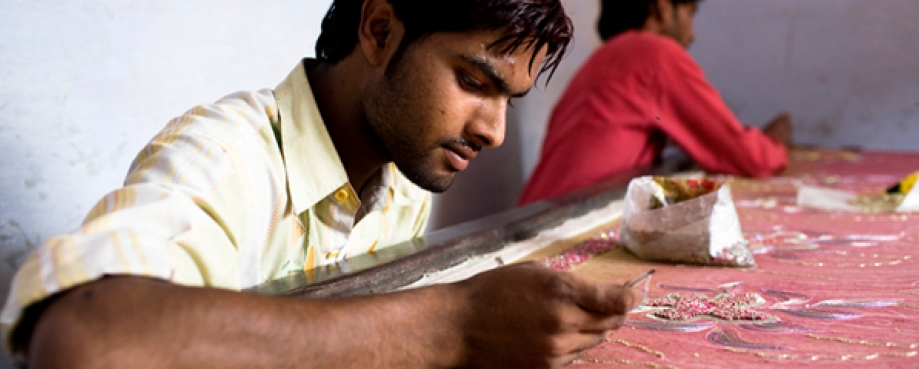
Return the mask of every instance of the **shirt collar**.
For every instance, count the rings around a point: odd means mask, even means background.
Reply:
[[[304,63],[300,63],[277,88],[275,92],[280,118],[280,128],[281,144],[288,180],[288,186],[294,210],[297,214],[304,212],[339,188],[348,183],[348,178],[343,166],[319,111],[316,101],[306,75]]]
[[[281,144],[288,180],[288,186],[295,214],[300,214],[349,183],[345,170],[319,111],[313,92],[307,78],[305,66],[311,59],[304,59],[275,90],[280,118],[280,130]],[[380,172],[380,185],[393,193],[396,203],[401,203],[418,197],[417,191],[413,191],[414,185],[407,185],[406,180],[392,163],[383,166]],[[379,208],[383,204],[365,204],[373,208]],[[374,197],[376,200],[385,202],[385,198]]]

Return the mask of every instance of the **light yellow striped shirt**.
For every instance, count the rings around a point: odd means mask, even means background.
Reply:
[[[68,235],[53,238],[35,251],[16,274],[0,318],[5,338],[9,336],[24,308],[55,293],[106,275],[126,274],[165,279],[180,284],[240,289],[420,236],[426,226],[431,206],[431,195],[408,181],[392,164],[385,166],[360,199],[355,194],[319,113],[302,63],[274,90],[236,93],[209,105],[198,106],[170,122],[136,158],[122,188],[105,196],[90,212],[81,228]]]

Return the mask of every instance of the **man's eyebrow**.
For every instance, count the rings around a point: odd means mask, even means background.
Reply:
[[[462,55],[461,58],[465,61],[473,65],[489,78],[492,83],[496,85],[499,93],[509,95],[513,98],[517,98],[522,97],[529,93],[530,87],[525,91],[517,93],[512,93],[508,84],[496,67],[485,58],[476,56]]]

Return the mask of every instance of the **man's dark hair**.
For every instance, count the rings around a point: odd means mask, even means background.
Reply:
[[[559,0],[387,0],[393,7],[395,14],[404,25],[405,34],[394,57],[395,61],[410,44],[428,35],[443,32],[463,32],[481,30],[501,30],[506,34],[494,44],[511,41],[501,50],[502,54],[514,53],[520,46],[533,47],[534,52],[530,62],[531,68],[537,53],[543,46],[547,46],[547,56],[538,74],[549,71],[549,79],[557,67],[573,35],[573,26]],[[334,64],[342,60],[354,50],[358,42],[358,29],[364,0],[334,0],[322,23],[321,33],[316,43],[316,57],[321,61]]]
[[[619,34],[632,29],[641,29],[645,23],[657,6],[657,0],[600,0],[601,10],[597,25],[598,32],[602,40],[607,40]],[[699,3],[703,0],[670,0],[674,5]]]

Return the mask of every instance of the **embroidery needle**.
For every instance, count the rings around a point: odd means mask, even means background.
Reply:
[[[656,272],[656,269],[652,269],[647,272],[639,276],[633,280],[624,285],[626,286],[624,287],[632,287],[649,277]]]

